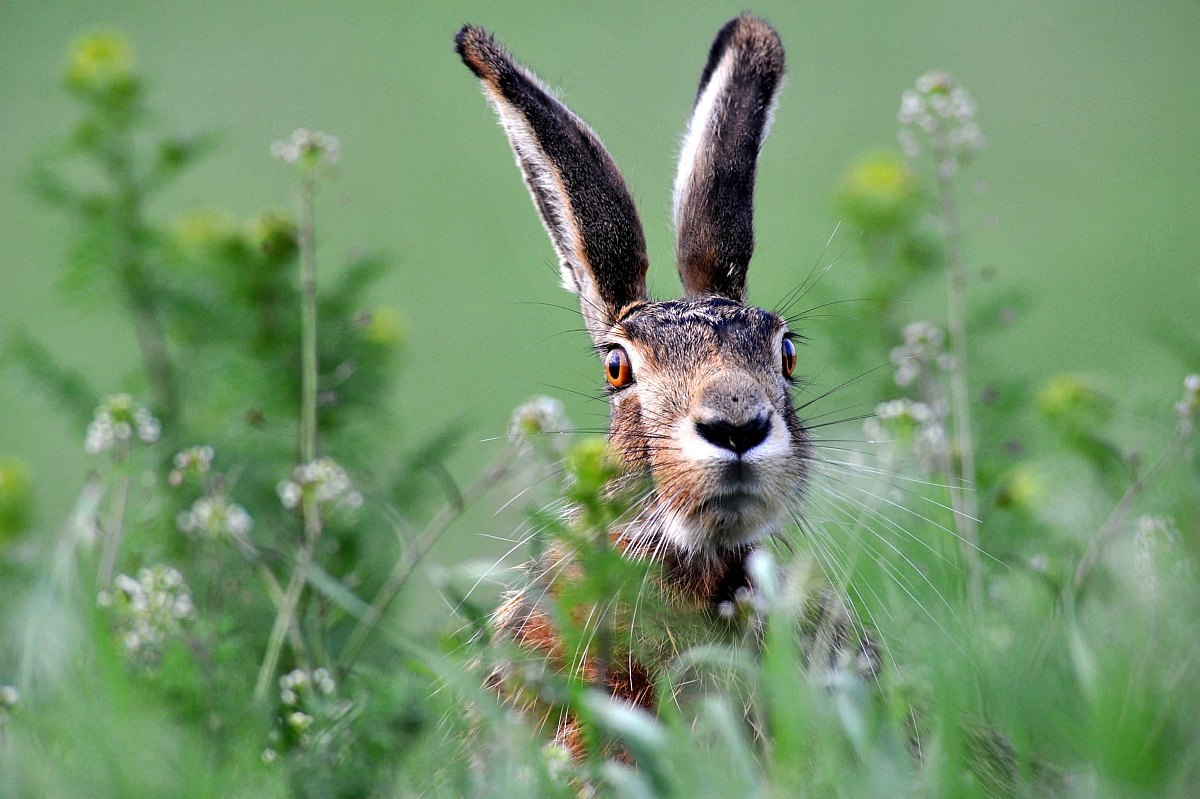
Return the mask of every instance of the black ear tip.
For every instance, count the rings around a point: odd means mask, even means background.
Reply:
[[[723,26],[716,36],[712,55],[720,57],[726,49],[733,47],[743,51],[750,60],[763,70],[782,73],[784,63],[784,51],[781,39],[776,30],[763,19],[749,14],[744,14],[732,19]]]
[[[478,43],[482,40],[486,40],[488,37],[485,31],[481,28],[477,26],[469,24],[464,24],[454,36],[455,51],[466,60],[468,52],[478,49]]]
[[[491,79],[494,75],[497,46],[489,33],[481,27],[465,23],[454,36],[455,51],[476,76],[482,79]]]

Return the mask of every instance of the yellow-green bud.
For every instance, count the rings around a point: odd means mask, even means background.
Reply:
[[[110,31],[88,35],[78,40],[70,52],[66,77],[67,86],[77,92],[88,94],[100,94],[131,87],[134,82],[134,60],[132,50],[127,41],[122,35]]]
[[[1086,378],[1070,374],[1061,374],[1051,379],[1040,391],[1037,398],[1038,407],[1049,420],[1072,430],[1094,432],[1111,418],[1114,401]]]
[[[858,227],[869,233],[883,233],[893,231],[911,218],[917,207],[919,186],[915,173],[896,154],[884,152],[868,154],[857,159],[843,177],[838,194],[838,204],[843,213]]]
[[[172,230],[176,243],[184,250],[190,252],[202,252],[211,248],[224,245],[236,232],[236,224],[229,214],[221,210],[196,210],[185,213],[174,222]]]
[[[605,440],[598,437],[589,437],[572,446],[566,457],[567,470],[575,479],[577,488],[581,496],[597,496],[608,481],[619,472],[618,464]]]
[[[253,248],[261,252],[270,262],[288,262],[298,250],[298,234],[295,222],[281,214],[270,211],[265,211],[250,219],[246,225],[246,236]]]
[[[370,312],[361,328],[361,332],[364,339],[371,343],[390,348],[400,347],[404,339],[406,326],[403,316],[393,309],[386,307],[380,307]]]
[[[0,543],[25,531],[28,527],[32,506],[31,482],[28,470],[24,463],[14,458],[0,459]]]

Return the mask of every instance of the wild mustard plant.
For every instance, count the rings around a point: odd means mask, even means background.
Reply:
[[[84,446],[86,452],[92,456],[111,451],[111,457],[116,460],[123,460],[132,444],[152,444],[157,442],[161,434],[161,424],[143,404],[136,403],[129,394],[118,394],[106,398],[96,409],[93,420],[88,426]]]
[[[190,591],[178,570],[161,564],[140,569],[135,576],[120,574],[114,579],[112,590],[101,590],[96,601],[102,608],[113,608],[117,636],[129,661],[142,668],[152,668],[158,665],[166,646],[183,632],[183,625],[193,619],[195,610]]]
[[[951,351],[950,392],[955,459],[950,495],[956,511],[955,528],[966,540],[968,562],[975,564],[974,548],[978,541],[977,527],[978,503],[973,490],[976,478],[974,445],[970,419],[971,403],[968,386],[966,307],[967,276],[960,252],[961,233],[953,180],[958,172],[984,145],[985,141],[976,119],[976,105],[967,91],[945,72],[930,72],[919,78],[914,89],[903,94],[897,117],[901,125],[899,140],[909,158],[917,158],[926,146],[934,159],[938,200],[945,239],[945,257],[948,281],[948,324]],[[980,586],[977,566],[972,566],[972,592],[979,599]]]

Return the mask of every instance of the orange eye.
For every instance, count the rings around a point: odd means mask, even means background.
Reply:
[[[632,373],[629,359],[625,351],[619,347],[615,347],[607,353],[604,362],[605,375],[609,384],[615,388],[621,388],[629,384],[632,380]]]
[[[782,342],[782,371],[785,377],[790,377],[793,373],[795,369],[797,360],[796,350],[792,340],[785,338]]]

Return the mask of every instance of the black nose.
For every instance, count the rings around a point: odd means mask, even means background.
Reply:
[[[761,415],[742,423],[736,424],[723,420],[705,422],[695,421],[695,428],[703,438],[714,445],[734,452],[741,455],[764,441],[770,429],[770,419],[768,415]]]

